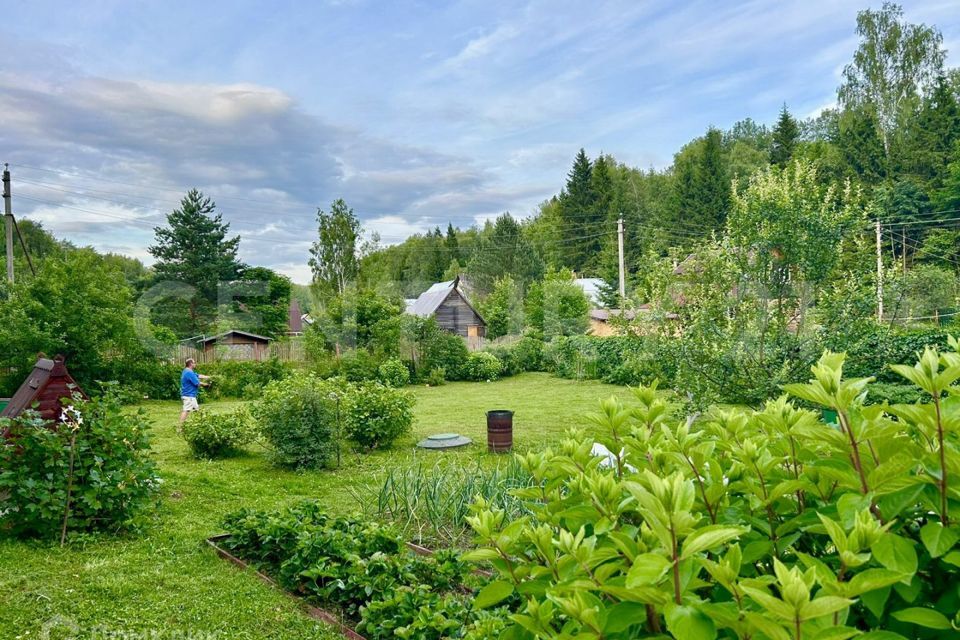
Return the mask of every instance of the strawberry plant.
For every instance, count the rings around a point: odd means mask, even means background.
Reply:
[[[430,557],[417,556],[408,551],[396,531],[382,525],[351,518],[335,518],[327,515],[316,502],[304,502],[281,511],[271,512],[243,510],[227,516],[224,522],[228,535],[223,545],[277,577],[281,585],[322,605],[335,607],[371,638],[413,638],[486,637],[477,634],[495,624],[486,613],[474,614],[469,589],[464,585],[469,569],[456,552],[441,551]]]

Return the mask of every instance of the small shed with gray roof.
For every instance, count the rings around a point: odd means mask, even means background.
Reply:
[[[416,299],[408,302],[406,310],[408,314],[424,318],[434,317],[441,328],[467,338],[479,338],[484,336],[486,324],[482,317],[468,301],[459,286],[460,277],[453,280],[434,284]]]

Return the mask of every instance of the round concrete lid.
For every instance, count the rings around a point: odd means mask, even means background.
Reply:
[[[455,433],[443,433],[428,436],[427,438],[418,443],[417,447],[429,449],[446,449],[459,447],[471,444],[472,441],[468,438]]]

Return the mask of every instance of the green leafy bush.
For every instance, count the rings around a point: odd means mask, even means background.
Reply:
[[[464,370],[469,354],[465,341],[461,336],[439,330],[425,340],[421,348],[419,367],[421,371],[429,372],[437,368],[444,368],[446,380],[463,380]]]
[[[424,382],[429,386],[443,386],[447,381],[445,368],[441,367],[435,367],[430,370]]]
[[[892,404],[912,404],[925,399],[923,392],[913,386],[900,384],[888,383],[881,383],[877,382],[870,385],[867,390],[866,404],[881,404],[885,402]]]
[[[337,449],[338,396],[343,396],[346,385],[338,379],[324,380],[312,373],[297,373],[287,378],[269,383],[264,389],[262,397],[253,407],[253,414],[259,424],[261,433],[272,447],[275,461],[282,466],[297,468],[318,468],[327,466],[334,460]]]
[[[145,399],[174,400],[180,398],[180,375],[183,369],[180,365],[161,361],[147,355],[137,357],[125,357],[109,361],[109,366],[99,373],[98,380],[115,381],[125,403],[141,402]]]
[[[214,458],[234,453],[257,438],[257,429],[248,408],[243,406],[229,412],[213,413],[203,410],[192,412],[182,426],[182,434],[194,456],[200,458]]]
[[[927,346],[946,348],[948,337],[943,329],[913,329],[909,330],[872,323],[859,324],[856,331],[826,333],[823,337],[824,346],[833,351],[847,353],[849,374],[856,376],[875,376],[879,382],[898,384],[903,382],[886,364],[892,362],[909,362]]]
[[[543,371],[543,342],[531,336],[525,336],[510,344],[503,344],[491,347],[487,350],[501,361],[503,368],[502,375],[510,376],[529,371]]]
[[[463,377],[468,380],[475,381],[489,381],[498,379],[503,371],[503,366],[500,360],[490,352],[475,352],[469,354],[463,370]]]
[[[339,375],[351,382],[358,382],[377,379],[378,375],[378,364],[376,358],[364,349],[356,349],[344,353],[339,359],[337,363],[337,371]]]
[[[364,449],[385,448],[391,446],[396,439],[410,432],[413,420],[412,408],[414,403],[413,396],[406,392],[383,385],[377,382],[368,382],[350,387],[346,394],[344,421],[345,433],[348,438]]]
[[[275,359],[259,361],[225,361],[197,365],[197,372],[213,377],[212,384],[204,388],[204,393],[211,399],[232,398],[257,399],[264,388],[271,382],[282,379],[297,368],[291,363],[285,363]],[[180,381],[178,372],[176,380]]]
[[[136,527],[143,521],[145,511],[153,504],[160,482],[155,466],[149,456],[148,423],[141,411],[134,412],[124,411],[117,399],[110,395],[87,402],[76,396],[65,412],[63,421],[55,427],[39,418],[35,412],[27,411],[15,419],[0,419],[0,432],[9,428],[13,444],[0,445],[0,530],[7,528],[16,535],[60,536],[65,516],[68,530],[118,530]]]
[[[405,363],[397,358],[390,358],[378,367],[378,378],[385,385],[396,388],[401,388],[408,385],[410,381],[410,372]]]
[[[786,385],[787,394],[758,409],[718,408],[679,422],[657,390],[641,386],[631,407],[609,398],[592,418],[596,440],[617,454],[597,458],[590,453],[594,438],[575,433],[555,447],[517,457],[535,484],[514,491],[533,514],[510,520],[500,508],[480,499],[469,522],[476,534],[477,548],[464,557],[493,567],[497,577],[478,594],[474,605],[481,608],[520,598],[502,638],[568,637],[617,639],[656,637],[708,640],[719,637],[788,640],[861,637],[875,639],[958,637],[960,598],[960,508],[960,355],[953,339],[949,353],[926,349],[914,366],[896,365],[890,370],[911,382],[927,399],[923,404],[866,405],[870,378],[844,379],[844,355],[826,352],[813,368],[810,383]],[[797,407],[789,396],[837,413],[837,425],[824,424],[819,413]]]

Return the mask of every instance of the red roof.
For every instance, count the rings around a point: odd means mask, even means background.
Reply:
[[[74,392],[79,392],[85,399],[86,396],[68,372],[62,356],[58,356],[54,359],[39,358],[32,371],[13,396],[7,406],[0,413],[0,417],[15,418],[27,409],[36,408],[44,420],[58,421],[63,408],[62,400],[70,398]]]

